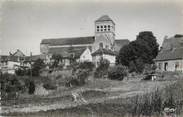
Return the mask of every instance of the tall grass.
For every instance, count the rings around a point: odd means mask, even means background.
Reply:
[[[53,111],[41,112],[30,114],[32,113],[26,114],[17,114],[17,116],[22,117],[165,117],[163,116],[164,108],[166,107],[171,108],[175,108],[176,110],[176,114],[178,115],[182,115],[183,113],[183,80],[178,80],[175,84],[168,86],[167,86],[163,89],[155,89],[154,92],[149,92],[143,95],[137,95],[137,96],[125,99],[121,99],[111,100],[106,102],[94,104],[83,105],[72,108],[66,109],[55,110]]]

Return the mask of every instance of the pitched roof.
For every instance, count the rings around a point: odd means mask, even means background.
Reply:
[[[163,51],[164,50],[168,50],[172,48],[176,48],[183,47],[183,36],[177,35],[174,36],[167,39],[164,39],[162,46]]]
[[[101,48],[99,48],[99,49],[92,53],[92,56],[100,55],[104,54],[109,55],[114,55],[115,57],[116,53],[115,52],[109,49]]]
[[[161,50],[158,54],[155,60],[156,61],[171,60],[183,59],[183,47],[181,48],[176,48],[169,50]]]
[[[21,51],[20,51],[18,48],[16,52],[11,55],[13,56],[17,56],[22,57],[26,55]]]
[[[111,21],[114,23],[112,19],[107,15],[104,15],[102,16],[95,21],[96,22]]]
[[[74,57],[79,58],[84,51],[85,51],[87,47],[80,46],[82,47],[71,47],[73,48],[69,47],[65,47],[51,48],[49,49],[49,53],[52,54],[58,54],[62,56],[62,57],[66,57],[66,58],[71,56],[71,54],[74,54]]]
[[[39,55],[26,56],[24,59],[26,61],[37,61],[35,60],[39,59],[45,60],[46,59],[46,55],[41,54]]]
[[[24,57],[17,56],[9,55],[10,56],[6,55],[2,55],[1,54],[0,59],[3,63],[3,61],[8,61],[19,62],[19,61],[24,59]]]
[[[115,51],[119,52],[120,49],[124,46],[130,43],[131,42],[127,39],[119,39],[114,41]]]
[[[43,39],[41,42],[41,44],[49,44],[50,46],[63,45],[70,45],[85,44],[93,44],[95,40],[94,36],[90,36],[86,37],[81,37],[67,38],[61,38],[47,39]]]

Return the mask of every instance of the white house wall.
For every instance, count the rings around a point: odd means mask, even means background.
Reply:
[[[159,71],[165,71],[164,67],[166,62],[167,64],[168,62],[167,71],[179,71],[183,72],[183,60],[168,60],[166,61],[157,61],[156,63],[158,72]],[[179,63],[179,66],[176,70],[175,66],[176,63]],[[161,67],[159,66],[161,63]]]
[[[92,58],[90,50],[88,48],[81,54],[80,59],[81,62],[86,61],[92,61]]]
[[[95,64],[96,66],[97,64],[100,60],[102,56],[103,58],[104,59],[110,60],[109,61],[111,66],[113,66],[115,63],[115,58],[117,57],[110,55],[106,55],[100,56],[102,55],[98,55],[93,57],[93,61]]]
[[[110,64],[115,64],[115,56],[109,55],[103,55],[103,59],[104,58],[110,61]]]

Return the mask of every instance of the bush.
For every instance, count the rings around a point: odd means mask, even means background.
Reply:
[[[89,71],[85,69],[78,69],[73,75],[72,77],[71,75],[71,79],[70,77],[66,84],[66,86],[70,87],[73,86],[81,86],[85,84],[86,83],[86,79],[87,79],[89,75]]]
[[[17,76],[21,76],[25,75],[26,72],[25,69],[19,68],[15,70],[15,73]]]
[[[76,63],[76,62],[71,65],[73,66],[71,66],[73,74],[79,69],[84,69],[90,71],[90,72],[94,70],[92,69],[96,66],[91,62],[87,61],[82,62]]]
[[[155,64],[145,64],[143,74],[151,74],[155,73],[156,68],[157,68]]]
[[[79,68],[82,69],[87,69],[91,71],[92,71],[95,66],[92,62],[87,61],[83,61],[85,62],[81,62],[79,65]]]
[[[45,64],[43,60],[41,59],[37,59],[32,66],[32,75],[35,76],[39,76],[40,72],[41,69],[45,68]]]
[[[30,80],[31,79],[26,79],[25,81],[25,85],[28,89],[28,93],[30,94],[34,94],[35,90],[35,85],[34,81]]]
[[[1,87],[2,98],[16,98],[16,94],[24,89],[24,87],[21,83],[21,80],[17,78],[17,76],[9,74],[2,74],[0,79]],[[13,97],[11,96],[14,95]]]
[[[98,66],[96,69],[95,73],[94,74],[95,78],[104,78],[107,74],[107,73],[110,63],[107,59],[100,59]]]
[[[42,86],[46,89],[49,90],[53,90],[57,88],[57,86],[52,83],[46,83]]]
[[[127,68],[126,67],[121,65],[117,65],[117,66],[110,68],[108,72],[108,78],[112,80],[123,80],[123,79],[127,74]]]

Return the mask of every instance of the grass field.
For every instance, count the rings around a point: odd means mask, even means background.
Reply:
[[[40,117],[63,117],[82,117],[80,116],[89,117],[101,117],[105,116],[106,117],[111,116],[115,117],[125,115],[123,114],[127,112],[122,112],[122,110],[126,110],[124,105],[128,105],[127,99],[131,98],[137,95],[141,95],[155,91],[158,87],[158,89],[162,89],[166,87],[166,86],[170,86],[176,83],[177,81],[150,81],[142,81],[138,79],[126,81],[114,81],[102,79],[93,80],[86,82],[88,83],[81,87],[69,88],[59,88],[55,91],[50,94],[51,95],[41,97],[39,96],[35,96],[27,99],[13,100],[5,102],[3,108],[2,108],[4,113],[9,113],[9,115],[13,115],[31,117],[35,116]],[[74,93],[79,93],[86,102],[82,101],[74,102],[72,95]]]

